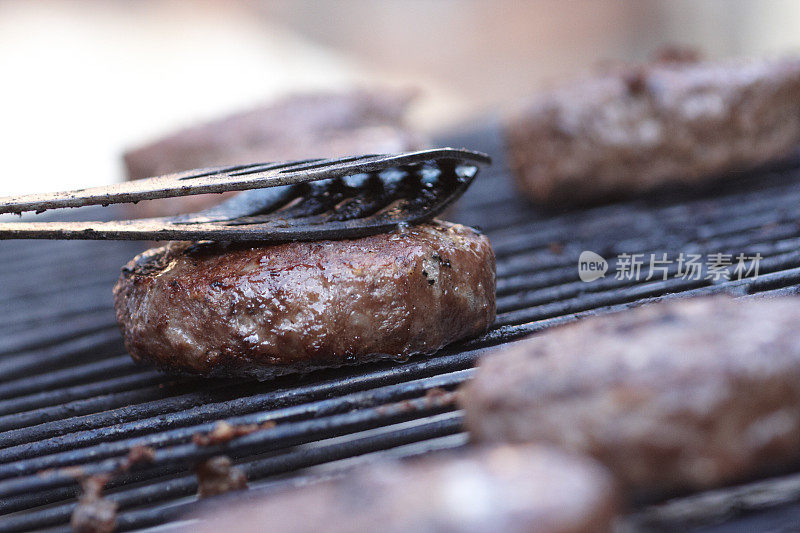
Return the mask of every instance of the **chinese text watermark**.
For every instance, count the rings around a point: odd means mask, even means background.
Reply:
[[[620,254],[612,260],[614,278],[618,280],[644,281],[677,278],[688,280],[709,280],[716,282],[757,278],[759,274],[759,267],[762,257],[760,253],[749,255],[742,253],[737,254],[715,253],[702,254],[681,252],[676,254],[660,253],[644,254],[646,253]],[[591,251],[584,251],[579,255],[578,270],[580,279],[586,283],[604,277],[612,266],[603,256]]]

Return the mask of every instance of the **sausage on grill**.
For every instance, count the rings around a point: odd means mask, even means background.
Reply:
[[[161,367],[210,375],[251,375],[261,378],[326,366],[335,366],[386,357],[403,358],[419,353],[430,353],[453,341],[485,332],[495,317],[495,258],[488,239],[470,228],[439,221],[392,233],[351,240],[288,243],[275,245],[172,244],[143,253],[126,266],[114,290],[116,312],[128,350],[136,361],[149,361]]]
[[[199,516],[209,520],[192,525],[201,531],[216,532],[221,530],[290,532],[327,531],[332,533],[360,531],[407,532],[510,532],[571,533],[608,531],[617,509],[614,486],[608,471],[593,461],[543,447],[502,447],[454,453],[449,457],[431,457],[409,463],[380,463],[363,467],[341,478],[233,505],[227,502],[224,509],[210,508]]]
[[[669,59],[641,66],[613,69],[559,88],[539,96],[506,123],[505,132],[510,163],[520,189],[536,202],[544,204],[589,203],[651,190],[666,184],[681,186],[705,182],[790,155],[800,144],[800,59],[700,62]]]
[[[796,334],[800,316],[800,299],[748,300],[714,297],[655,304],[554,329],[487,356],[481,362],[475,378],[459,394],[470,433],[476,441],[544,442],[598,458],[631,490],[650,494],[704,488],[754,476],[800,461],[800,337]]]

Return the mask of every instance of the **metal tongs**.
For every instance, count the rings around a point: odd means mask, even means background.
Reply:
[[[482,153],[461,149],[443,148],[391,155],[368,155],[335,159],[318,159],[279,163],[265,163],[201,169],[112,185],[57,193],[37,194],[0,198],[0,213],[42,212],[51,209],[136,202],[168,197],[247,190],[229,200],[204,211],[171,217],[110,221],[14,222],[0,223],[0,239],[218,240],[282,241],[352,238],[390,231],[400,226],[417,224],[435,216],[464,193],[477,174],[479,166],[490,164],[490,158]]]

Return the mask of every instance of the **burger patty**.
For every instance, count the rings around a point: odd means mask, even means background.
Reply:
[[[641,66],[609,70],[539,96],[506,123],[505,132],[510,163],[520,189],[536,202],[545,204],[588,203],[644,192],[666,184],[689,185],[711,180],[788,156],[800,146],[800,59],[711,62],[686,61],[682,60],[657,61]]]
[[[447,457],[431,457],[407,463],[378,463],[360,468],[341,478],[232,505],[227,501],[224,509],[212,507],[198,517],[208,520],[193,524],[194,530],[213,532],[220,530],[294,532],[318,531],[341,532],[363,531],[406,532],[513,532],[568,533],[608,531],[617,508],[613,482],[605,469],[593,461],[543,447],[501,447],[454,453]]]
[[[401,152],[423,149],[429,144],[422,135],[410,129],[405,123],[405,116],[417,91],[384,88],[302,94],[286,97],[268,105],[254,108],[180,131],[128,152],[124,156],[128,179],[137,179],[198,168],[258,162],[287,161],[323,157],[344,157],[356,154]],[[152,200],[127,206],[133,217],[152,217],[199,211],[237,193],[195,195]]]
[[[285,243],[276,245],[241,245],[173,243],[141,254],[126,266],[114,290],[116,314],[129,352],[136,361],[148,361],[165,368],[209,375],[251,375],[261,378],[326,366],[335,366],[386,357],[405,358],[413,354],[433,352],[452,341],[485,332],[495,317],[495,261],[488,239],[471,228],[444,222],[435,222],[396,232],[351,240]]]
[[[652,495],[681,490],[707,488],[764,473],[800,461],[800,338],[796,333],[800,317],[800,299],[748,300],[714,297],[657,304],[560,327],[487,356],[481,362],[474,380],[459,393],[469,431],[476,441],[543,442],[595,457],[606,465],[630,491]]]

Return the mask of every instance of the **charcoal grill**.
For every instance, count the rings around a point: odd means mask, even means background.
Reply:
[[[490,236],[497,254],[498,316],[494,327],[482,337],[453,345],[432,356],[325,371],[262,382],[171,377],[133,364],[126,354],[112,314],[111,288],[123,263],[140,250],[140,244],[125,242],[2,242],[0,250],[0,531],[66,529],[78,493],[77,475],[114,471],[134,444],[156,447],[155,462],[135,468],[111,481],[106,494],[120,505],[120,530],[181,524],[197,505],[191,466],[204,457],[226,453],[247,472],[254,493],[312,480],[383,455],[408,456],[461,446],[466,443],[461,414],[448,395],[429,395],[430,389],[452,390],[471,377],[476,358],[493,347],[584,316],[626,309],[649,301],[715,293],[743,296],[794,294],[800,289],[800,158],[739,177],[723,189],[685,196],[673,191],[602,207],[550,213],[527,206],[512,189],[496,127],[489,127],[443,143],[486,150],[495,160],[459,203],[454,219],[479,227]],[[646,502],[625,521],[629,526],[707,528],[720,523],[729,531],[760,524],[794,524],[800,511],[800,475],[785,471],[781,477],[662,502]],[[578,279],[577,260],[584,249],[611,259],[621,253],[760,253],[760,275],[739,280],[615,279],[613,259],[607,277],[587,284]],[[197,447],[191,436],[211,430],[220,419],[234,424],[273,421],[278,425],[219,445]]]

